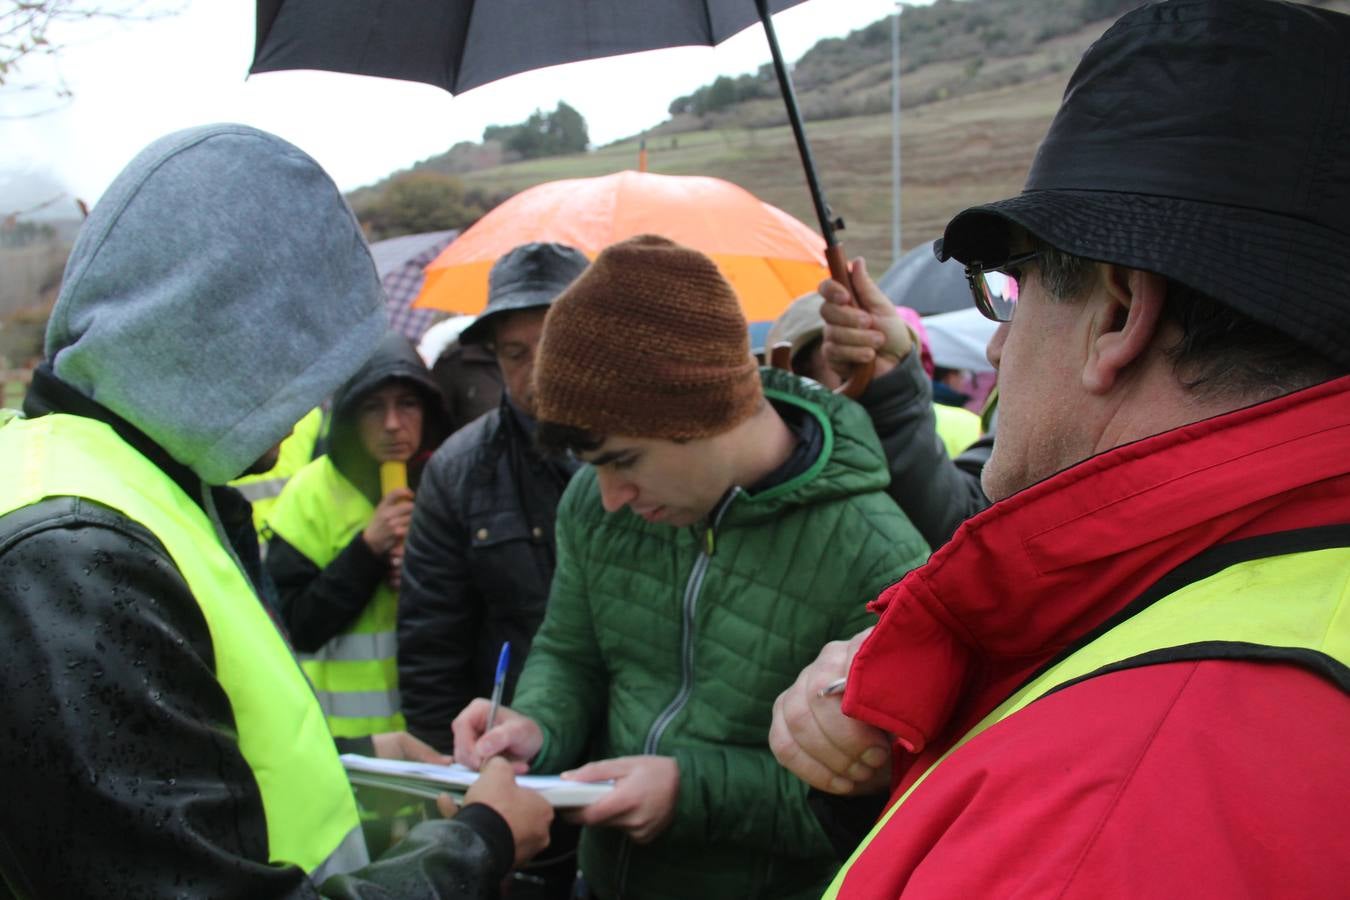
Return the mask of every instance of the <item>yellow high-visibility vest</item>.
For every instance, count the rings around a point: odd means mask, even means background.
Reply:
[[[358,737],[405,729],[398,690],[397,661],[397,595],[388,584],[382,581],[356,620],[313,654],[301,654],[302,667],[312,682],[333,734],[340,737]],[[322,570],[370,523],[375,507],[325,456],[315,460],[294,475],[269,515],[268,530],[275,536],[280,537]]]
[[[166,474],[120,438],[110,426],[89,418],[57,414],[13,421],[0,428],[0,516],[50,497],[82,497],[117,511],[151,531],[167,551],[201,609],[211,636],[216,676],[232,707],[240,749],[257,782],[266,819],[269,862],[297,864],[318,884],[329,875],[357,868],[369,861],[351,788],[315,697],[290,650],[207,514]]]
[[[255,529],[262,534],[270,511],[285,486],[293,475],[315,458],[315,447],[325,431],[325,414],[322,407],[316,407],[304,416],[294,427],[290,435],[281,443],[277,462],[266,472],[242,476],[230,482],[251,504]]]
[[[979,416],[967,409],[942,404],[934,403],[935,429],[946,449],[949,457],[954,458],[979,439],[982,433],[982,424]]]

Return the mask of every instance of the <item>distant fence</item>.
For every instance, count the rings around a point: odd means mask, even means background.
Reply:
[[[44,291],[52,289],[59,281],[69,247],[53,239],[41,243],[19,248],[0,247],[0,306],[0,320],[5,320],[21,309],[38,305],[43,301]]]
[[[32,371],[28,369],[16,369],[14,370],[0,370],[0,407],[15,409],[21,408],[25,396],[32,377]]]

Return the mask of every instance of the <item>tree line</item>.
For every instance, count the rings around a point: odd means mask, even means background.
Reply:
[[[477,188],[467,188],[459,177],[428,168],[416,167],[395,176],[376,188],[363,190],[351,198],[353,208],[372,241],[408,234],[467,227],[510,195],[510,191],[493,194]],[[565,102],[560,102],[552,112],[537,110],[522,122],[510,125],[490,125],[484,130],[483,142],[499,142],[509,160],[529,159],[584,152],[590,143],[584,116]]]

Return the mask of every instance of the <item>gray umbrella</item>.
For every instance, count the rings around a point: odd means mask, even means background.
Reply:
[[[930,242],[924,242],[902,255],[879,279],[878,286],[895,304],[907,306],[923,316],[971,308],[972,301],[963,266],[953,260],[941,263],[934,254]]]

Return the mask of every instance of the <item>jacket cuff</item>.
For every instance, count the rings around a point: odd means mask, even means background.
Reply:
[[[472,829],[483,839],[493,860],[493,869],[500,872],[500,877],[504,877],[513,866],[515,855],[514,838],[507,822],[494,808],[482,803],[472,803],[461,808],[454,818]]]
[[[857,401],[870,412],[887,405],[908,405],[918,402],[931,403],[931,383],[923,369],[919,353],[912,351],[893,368],[884,374],[873,378]]]
[[[334,743],[338,754],[354,754],[371,757],[376,756],[372,736],[356,737],[340,737],[334,736]]]
[[[386,575],[389,564],[385,559],[373,552],[363,539],[362,532],[358,531],[346,547],[324,569],[329,570],[336,568],[353,584],[362,586],[371,585],[372,591]]]

